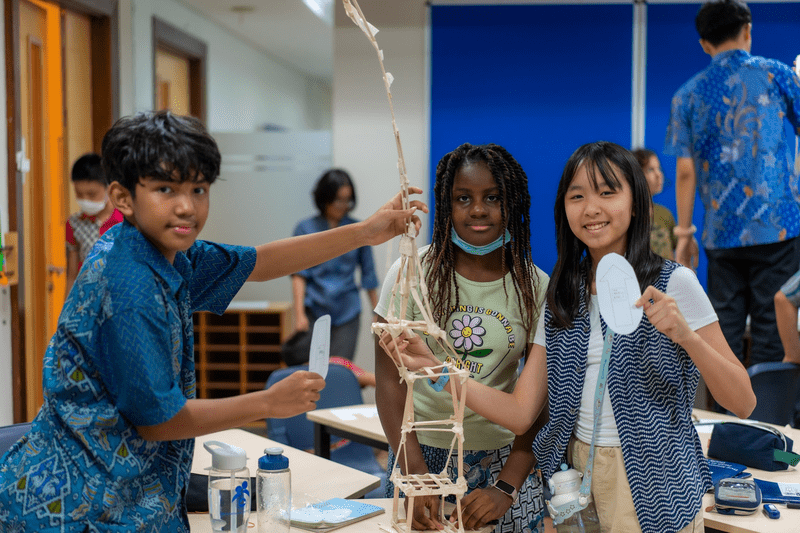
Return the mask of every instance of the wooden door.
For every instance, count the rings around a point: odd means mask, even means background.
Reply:
[[[162,48],[157,48],[155,53],[156,91],[156,110],[169,110],[178,115],[189,115],[191,110],[190,93],[190,62],[189,58],[176,54]]]
[[[26,412],[31,419],[43,402],[42,385],[43,358],[47,344],[55,329],[58,314],[63,303],[63,288],[57,291],[57,284],[63,276],[65,257],[63,241],[63,226],[65,219],[63,144],[63,105],[61,85],[62,67],[60,48],[60,9],[56,6],[35,0],[21,0],[19,4],[20,20],[19,46],[20,56],[20,125],[25,156],[29,163],[29,169],[22,179],[23,199],[23,237],[22,256],[24,277],[25,311]]]

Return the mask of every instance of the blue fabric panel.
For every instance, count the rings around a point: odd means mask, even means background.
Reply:
[[[443,155],[466,141],[473,144],[496,143],[508,149],[527,172],[532,197],[531,222],[534,262],[548,273],[552,271],[556,258],[553,206],[557,185],[566,160],[580,144],[603,139],[630,147],[632,52],[632,5],[520,5],[514,6],[432,6],[431,11],[431,191],[435,180],[435,166]]]
[[[672,96],[680,86],[710,63],[710,57],[702,51],[694,23],[699,4],[650,4],[647,8],[647,73],[645,145],[658,153],[665,173],[665,185],[663,191],[653,199],[671,209],[677,220],[675,193],[675,158],[661,155],[668,123]],[[753,19],[753,54],[775,59],[791,65],[796,54],[800,52],[800,3],[749,3]],[[707,262],[705,254],[701,247],[698,276],[703,287],[707,288]],[[695,202],[693,221],[698,228],[702,227],[704,209],[698,195]]]

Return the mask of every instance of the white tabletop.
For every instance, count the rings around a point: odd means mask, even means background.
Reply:
[[[375,404],[358,405],[315,410],[305,413],[308,420],[375,440],[388,444]]]
[[[776,504],[782,515],[778,520],[769,519],[760,510],[750,516],[735,516],[723,515],[706,509],[713,508],[714,503],[713,492],[704,496],[703,503],[705,526],[730,533],[800,533],[800,510],[787,509],[785,505]],[[384,442],[386,438],[374,405],[370,404],[340,408],[313,410],[306,415],[309,420]],[[755,478],[777,482],[800,483],[800,472],[796,468],[790,466],[788,470],[769,472],[748,468]],[[727,420],[736,420],[736,417],[695,409],[694,414],[700,419]],[[800,444],[800,431],[787,426],[780,429],[789,437],[795,441],[795,452]],[[700,428],[699,432],[704,452],[707,452],[711,428]]]
[[[248,458],[247,464],[251,476],[255,476],[258,460],[263,454],[265,448],[278,446],[284,449],[284,455],[288,458],[292,475],[292,492],[294,501],[306,500],[320,501],[335,497],[346,498],[358,498],[380,486],[380,478],[268,439],[240,429],[231,429],[196,438],[194,458],[191,471],[196,474],[208,475],[206,469],[211,466],[211,455],[203,446],[204,442],[214,440],[237,446],[244,449]]]
[[[386,512],[335,530],[338,533],[360,533],[373,532],[378,533],[389,531],[388,527],[391,523],[393,499],[367,499],[358,501],[383,507]],[[189,514],[190,529],[191,533],[213,533],[208,514],[202,513]],[[248,531],[257,531],[257,518],[255,513],[251,513],[248,523]],[[487,526],[476,531],[483,533],[490,533],[495,526]],[[398,513],[401,518],[405,517],[405,511],[401,499]],[[306,530],[293,527],[289,530],[293,533],[308,532]],[[448,512],[449,508],[455,507],[451,504],[446,504],[445,511]],[[380,527],[385,525],[386,529]]]

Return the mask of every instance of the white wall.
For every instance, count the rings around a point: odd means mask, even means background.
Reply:
[[[388,104],[377,55],[365,34],[347,19],[341,20],[342,11],[337,10],[337,23],[334,36],[333,125],[333,164],[350,172],[356,184],[358,203],[354,216],[363,220],[399,190],[399,177],[397,169],[397,155]],[[421,187],[425,192],[422,199],[428,203],[428,101],[426,29],[424,24],[402,20],[403,13],[398,11],[396,26],[378,26],[377,40],[383,51],[386,70],[394,75],[394,81],[391,88],[396,119],[404,152],[407,174],[411,185]],[[374,370],[373,340],[369,328],[373,315],[364,311],[355,363],[370,371]],[[374,247],[378,276],[382,280],[386,270],[387,249],[392,251],[392,260],[398,258],[396,238],[389,249],[386,245]],[[421,245],[428,242],[428,220],[423,216],[423,228],[417,242]],[[364,310],[372,307],[364,295],[362,299]],[[366,5],[362,5],[366,18],[372,22]],[[366,390],[365,400],[369,401],[372,391]]]
[[[10,311],[9,290],[3,286],[0,290],[0,426],[12,424],[13,420],[12,371],[11,348]],[[0,150],[0,206],[8,206],[8,178],[7,174],[8,164],[6,150]],[[5,231],[8,227],[8,209],[3,207],[0,211],[0,227]],[[7,128],[0,128],[0,146],[6,147],[7,143]],[[0,124],[7,124],[6,115],[6,106],[0,106]],[[0,74],[0,87],[6,88],[6,78],[5,69]],[[0,57],[5,57],[5,40],[0,43]],[[4,16],[0,20],[1,34],[5,34]],[[0,13],[4,8],[4,1],[0,0]]]
[[[120,39],[121,99],[122,115],[149,110],[153,108],[152,23],[153,15],[204,42],[208,48],[206,81],[207,107],[207,126],[210,131],[252,131],[267,123],[280,125],[293,130],[330,129],[330,87],[326,82],[306,75],[251,46],[200,14],[173,0],[121,0],[119,4]]]
[[[206,78],[207,110],[207,126],[210,131],[253,131],[268,123],[282,126],[292,130],[331,130],[331,88],[329,82],[309,76],[249,45],[228,31],[174,0],[119,0],[118,32],[119,40],[119,90],[120,112],[122,116],[151,109],[153,105],[153,81],[152,16],[156,17],[205,42],[208,48]],[[0,425],[11,424],[13,419],[10,314],[10,301],[7,289],[0,287]],[[0,225],[8,229],[8,190],[7,157],[12,156],[0,149]],[[216,210],[236,209],[236,200],[217,195],[213,203]],[[6,146],[7,128],[0,128],[0,146]],[[0,106],[0,123],[7,123],[5,106]],[[0,75],[0,87],[5,88],[5,70]],[[4,43],[0,41],[0,57],[4,51]],[[288,290],[284,299],[291,298]]]

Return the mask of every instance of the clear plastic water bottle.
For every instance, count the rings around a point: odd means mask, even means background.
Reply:
[[[246,532],[251,505],[251,484],[249,470],[246,465],[247,458],[244,449],[217,441],[206,441],[203,447],[212,454],[212,465],[209,469],[208,486],[208,500],[211,523],[214,532]]]
[[[561,471],[555,473],[547,483],[552,496],[547,504],[553,508],[571,504],[578,508],[577,504],[584,505],[580,491],[582,473],[574,469],[568,468],[567,464],[561,464]],[[573,513],[555,526],[558,533],[601,533],[600,524],[595,505],[590,494],[584,508]],[[551,515],[555,514],[551,509]]]
[[[279,447],[265,448],[265,455],[258,460],[257,481],[257,507],[258,533],[288,533],[290,529],[291,513],[291,477],[288,458],[283,455],[283,449]]]

